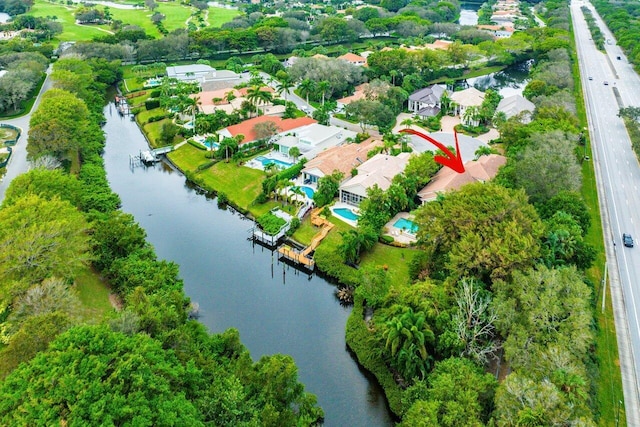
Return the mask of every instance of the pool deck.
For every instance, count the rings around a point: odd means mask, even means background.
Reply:
[[[266,154],[256,157],[263,157],[267,159],[271,159],[293,164],[295,163],[293,158],[283,155],[278,152],[274,150]],[[255,169],[264,170],[264,166],[258,159],[257,161],[255,158],[245,163],[245,166]]]
[[[417,242],[416,236],[400,229],[396,228],[394,225],[396,221],[402,218],[412,221],[415,217],[407,212],[400,212],[393,217],[388,223],[386,223],[383,229],[383,234],[386,235],[391,236],[396,242],[409,245]]]

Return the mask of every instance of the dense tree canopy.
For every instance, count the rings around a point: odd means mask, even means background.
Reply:
[[[89,238],[87,234],[88,226],[82,214],[74,207],[67,202],[59,199],[46,200],[34,195],[28,195],[0,210],[0,284],[6,285],[9,280],[17,280],[32,284],[51,276],[71,278],[77,270],[85,264],[89,257]],[[1,294],[7,297],[12,293],[5,289]]]
[[[453,274],[459,276],[469,275],[485,279],[492,278],[508,277],[513,270],[532,265],[539,255],[540,251],[539,239],[543,231],[543,227],[533,206],[529,205],[523,192],[510,190],[493,184],[472,184],[463,187],[461,190],[449,193],[440,199],[422,206],[415,217],[419,227],[418,236],[419,242],[429,253],[433,254],[435,263],[440,263]]]
[[[115,424],[176,425],[203,425],[198,413],[181,388],[196,381],[199,371],[192,366],[185,367],[180,364],[172,352],[163,350],[157,341],[139,334],[128,336],[112,332],[105,326],[77,327],[60,336],[50,347],[48,351],[39,355],[28,364],[23,365],[7,377],[0,387],[0,419],[5,425],[15,424],[32,425],[37,423],[58,424],[68,421],[75,425]]]

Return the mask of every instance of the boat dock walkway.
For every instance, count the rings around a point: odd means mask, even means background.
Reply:
[[[312,238],[310,245],[300,251],[298,251],[287,245],[281,246],[278,250],[279,254],[283,256],[286,259],[302,265],[308,269],[313,270],[315,266],[315,260],[310,255],[333,228],[335,225],[320,215],[320,207],[311,211],[311,221],[314,226],[322,227],[320,231]]]

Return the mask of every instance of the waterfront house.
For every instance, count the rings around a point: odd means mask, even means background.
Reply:
[[[283,131],[273,139],[274,145],[276,145],[279,153],[289,157],[289,150],[294,147],[298,148],[302,157],[304,157],[308,160],[315,158],[318,154],[327,149],[344,143],[349,139],[355,138],[357,133],[352,131],[335,126],[327,126],[316,123],[311,124],[288,131]]]
[[[368,152],[375,148],[383,145],[382,141],[370,138],[360,143],[346,143],[348,144],[333,147],[321,152],[314,158],[308,161],[302,171],[303,177],[306,182],[313,183],[317,183],[319,179],[325,176],[330,175],[335,171],[341,172],[346,179],[350,178],[353,170],[364,163],[367,159]]]
[[[478,126],[478,120],[472,117],[465,117],[465,111],[470,107],[475,107],[479,108],[483,103],[485,94],[471,86],[470,88],[459,91],[453,92],[450,97],[453,104],[455,114],[460,116],[465,124],[474,126]]]
[[[240,76],[232,71],[226,70],[217,70],[209,65],[201,64],[193,64],[189,65],[173,66],[166,67],[166,73],[169,78],[176,79],[182,82],[197,82],[201,84],[209,82],[231,82],[240,80]]]
[[[316,123],[317,121],[309,117],[304,117],[292,119],[283,119],[279,117],[269,116],[264,115],[246,120],[238,124],[230,126],[219,131],[217,133],[223,137],[234,137],[240,135],[244,136],[242,143],[246,143],[254,141],[258,139],[254,129],[256,124],[270,121],[275,124],[278,134],[289,132],[301,127]]]
[[[427,185],[417,193],[422,205],[437,198],[438,194],[445,193],[449,191],[456,190],[467,184],[477,182],[485,182],[491,180],[497,175],[498,171],[507,161],[506,157],[495,154],[481,156],[478,160],[470,161],[465,163],[465,172],[459,173],[447,167],[440,169]]]
[[[403,172],[409,160],[411,153],[401,153],[397,156],[393,156],[381,153],[374,156],[361,165],[357,167],[357,174],[341,184],[339,188],[339,197],[341,202],[356,206],[360,204],[362,200],[367,199],[367,190],[375,185],[383,190],[387,190],[391,186],[392,180],[395,176]]]

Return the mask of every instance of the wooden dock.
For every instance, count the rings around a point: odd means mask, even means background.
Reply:
[[[286,259],[299,264],[313,271],[316,263],[310,255],[328,234],[335,225],[320,215],[320,209],[318,208],[311,212],[311,221],[314,226],[322,227],[320,231],[312,238],[310,245],[305,248],[301,251],[297,251],[286,244],[277,249],[279,254]]]

